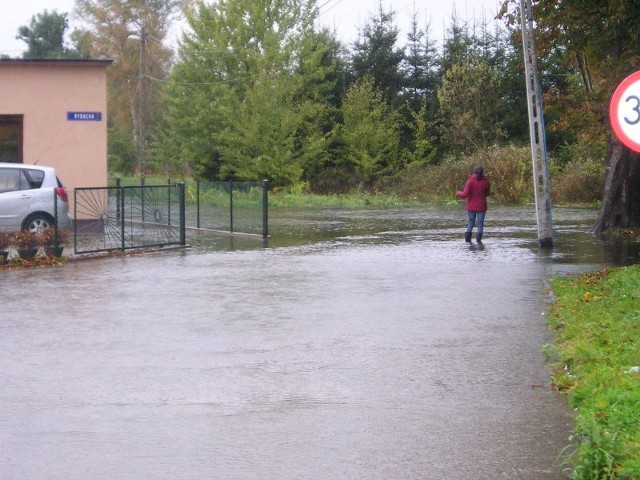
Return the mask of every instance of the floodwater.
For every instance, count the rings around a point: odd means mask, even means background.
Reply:
[[[556,246],[551,252],[538,249],[534,208],[494,209],[487,216],[484,246],[464,244],[465,211],[455,207],[399,210],[272,212],[269,241],[190,234],[191,249],[124,257],[74,261],[61,268],[3,272],[0,281],[0,479],[403,479],[566,479],[565,453],[570,450],[571,418],[564,399],[548,389],[549,377],[540,348],[550,340],[544,317],[549,301],[545,288],[548,277],[637,261],[637,245],[606,245],[587,233],[597,213],[590,210],[555,210]]]

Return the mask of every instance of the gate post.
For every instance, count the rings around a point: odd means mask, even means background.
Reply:
[[[185,183],[181,181],[178,185],[179,196],[180,214],[180,245],[185,247],[186,243],[186,218],[185,211],[186,213],[185,190]]]
[[[58,227],[58,202],[57,189],[53,187],[54,220],[54,245],[55,247],[59,247]]]
[[[74,214],[73,223],[73,233],[74,253],[76,254],[78,253],[77,242],[77,230],[78,226],[77,215],[77,189],[74,188],[73,197],[73,210]]]
[[[140,194],[141,192],[141,221],[144,225],[145,219],[145,194],[146,178],[143,173],[141,177]]]
[[[121,207],[120,216],[121,242],[121,249],[124,253],[126,247],[125,242],[125,194],[124,196],[125,188],[120,186],[117,193],[120,198],[120,209]]]
[[[120,194],[121,182],[120,177],[116,178],[116,217],[119,222],[121,215],[120,203],[121,199]],[[107,201],[108,203],[108,198],[109,194],[107,190],[107,192]]]

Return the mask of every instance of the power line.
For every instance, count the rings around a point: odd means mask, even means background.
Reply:
[[[236,83],[244,81],[250,79],[258,77],[262,74],[258,73],[257,74],[247,75],[247,76],[229,79],[209,82],[178,82],[170,78],[162,79],[146,75],[144,77],[159,83],[171,83],[176,85],[185,86],[202,86],[222,84],[229,83]]]
[[[344,0],[328,0],[317,8],[320,11],[319,16],[324,14],[328,12],[334,8],[342,2]],[[328,10],[322,11],[321,11],[324,7],[331,4],[332,2],[336,2],[327,9]]]

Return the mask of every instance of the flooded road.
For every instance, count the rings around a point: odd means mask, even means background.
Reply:
[[[549,380],[540,348],[550,340],[543,317],[548,304],[545,282],[551,275],[585,271],[635,260],[636,246],[618,248],[596,242],[587,232],[596,214],[588,210],[555,211],[556,248],[548,253],[537,248],[534,208],[496,209],[487,216],[484,247],[463,243],[464,211],[455,208],[367,211],[273,212],[269,246],[253,240],[191,235],[191,249],[127,257],[72,262],[61,268],[0,273],[0,479],[564,479],[561,451],[570,444],[571,422],[565,400],[547,389]]]

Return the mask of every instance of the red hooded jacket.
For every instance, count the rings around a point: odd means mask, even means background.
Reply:
[[[487,212],[487,197],[490,193],[490,183],[487,177],[483,176],[478,180],[477,175],[473,174],[468,178],[463,191],[456,192],[456,196],[459,198],[466,198],[466,207],[468,211],[479,212]]]

